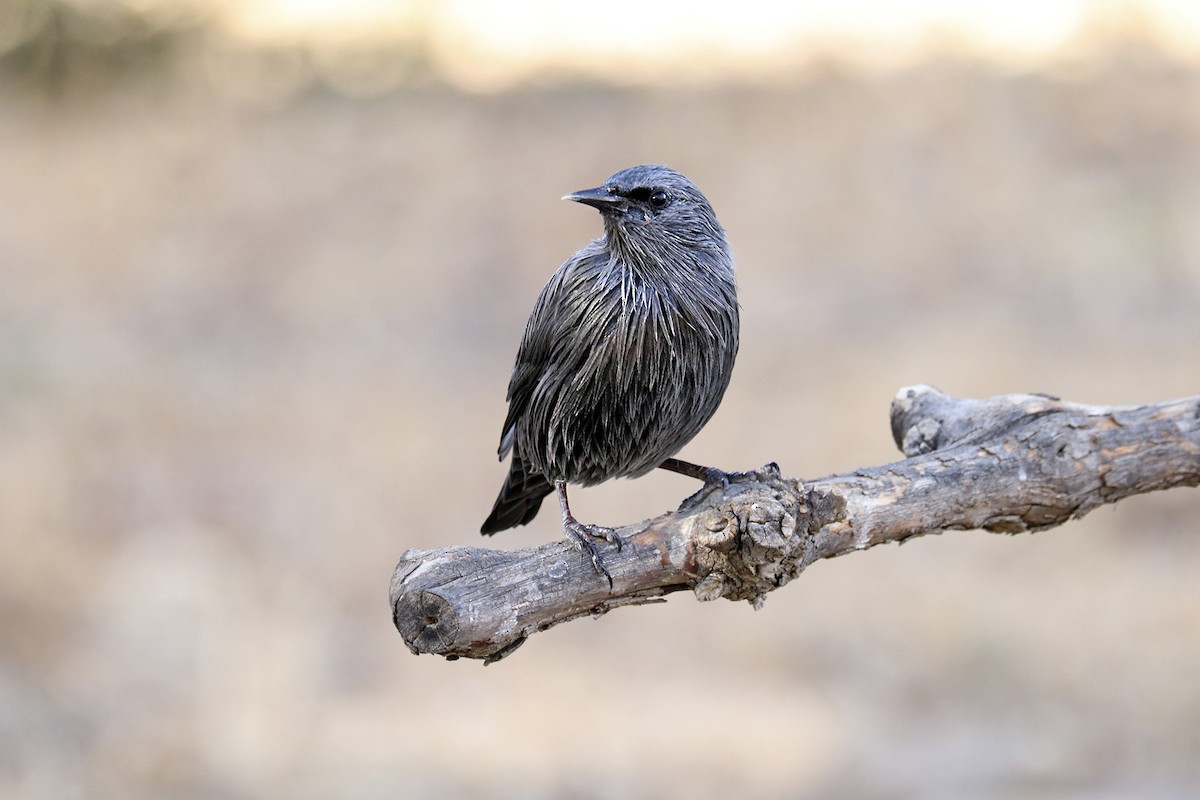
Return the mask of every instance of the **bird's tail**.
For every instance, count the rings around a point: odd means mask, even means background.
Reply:
[[[554,491],[553,484],[542,475],[533,470],[514,452],[509,473],[506,477],[491,513],[481,527],[481,533],[487,535],[528,523],[536,516],[545,497]]]

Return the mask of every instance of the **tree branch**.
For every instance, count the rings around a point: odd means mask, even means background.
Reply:
[[[627,544],[621,551],[604,551],[613,589],[567,539],[512,552],[473,547],[405,551],[392,577],[391,598],[396,626],[412,652],[497,660],[511,653],[533,633],[581,616],[603,614],[614,607],[660,601],[663,595],[690,587],[699,599],[745,599],[760,607],[767,593],[789,582],[813,561],[941,530],[979,528],[1003,534],[1049,528],[1128,496],[1172,487],[1200,485],[1200,396],[1148,405],[1101,407],[1066,402],[1044,395],[1009,395],[982,400],[954,399],[926,385],[902,389],[891,405],[893,438],[909,458],[886,465],[807,481],[782,477],[774,464],[734,480],[726,491],[709,485],[684,501],[677,511],[619,529]]]

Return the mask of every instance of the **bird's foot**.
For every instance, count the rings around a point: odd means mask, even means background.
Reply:
[[[780,474],[780,468],[775,462],[771,462],[758,469],[742,472],[737,471],[729,472],[714,468],[705,468],[703,479],[705,484],[704,489],[710,491],[718,487],[722,489],[722,495],[727,497],[730,484],[751,481],[760,481],[766,478],[778,478]]]
[[[737,481],[739,477],[743,477],[746,473],[728,472],[715,468],[706,468],[704,476],[704,489],[710,491],[720,486],[723,496],[727,495],[730,484]]]
[[[608,582],[610,591],[613,587],[613,579],[602,558],[596,540],[603,539],[615,546],[618,552],[622,550],[624,542],[614,529],[601,526],[581,523],[573,519],[564,521],[564,531],[580,550],[584,554],[589,556],[593,567],[597,573],[603,575]]]

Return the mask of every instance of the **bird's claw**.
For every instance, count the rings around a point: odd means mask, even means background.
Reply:
[[[707,468],[705,475],[705,489],[715,489],[719,484],[723,496],[728,496],[728,491],[731,484],[757,480],[764,478],[778,478],[781,473],[778,463],[770,462],[758,470],[742,472],[735,471],[729,472],[714,468]]]
[[[564,526],[564,531],[567,535],[583,553],[589,556],[593,567],[596,572],[604,576],[608,583],[611,591],[613,587],[613,580],[611,574],[604,563],[595,540],[603,539],[614,545],[619,553],[622,549],[624,542],[614,529],[596,525],[585,524],[574,521],[569,521]]]
[[[711,490],[720,487],[723,497],[728,497],[730,484],[739,483],[755,478],[755,472],[741,472],[735,471],[729,472],[714,468],[708,468],[705,479],[705,488]]]
[[[728,489],[732,478],[736,479],[736,473],[731,473],[715,468],[707,468],[704,481],[706,488],[720,486],[722,491],[723,496],[728,494]]]

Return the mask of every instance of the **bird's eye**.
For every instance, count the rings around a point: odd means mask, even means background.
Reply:
[[[667,194],[661,191],[657,191],[650,195],[649,201],[654,208],[662,208],[667,204],[668,198]]]

